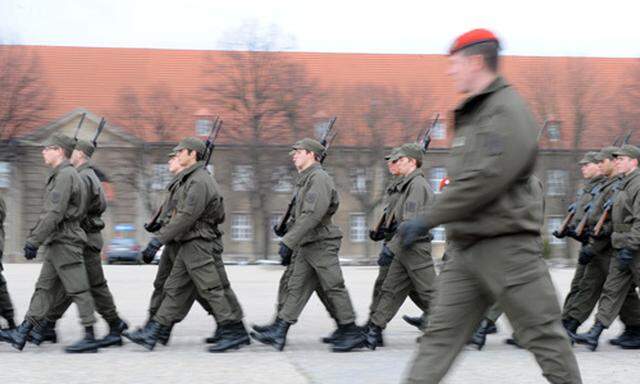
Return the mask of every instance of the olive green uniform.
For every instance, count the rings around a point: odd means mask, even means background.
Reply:
[[[596,317],[605,327],[609,327],[618,315],[622,315],[621,310],[630,300],[634,301],[635,292],[630,291],[633,283],[640,286],[640,258],[637,253],[640,248],[640,170],[636,169],[623,179],[622,185],[613,205],[611,213],[612,228],[611,241],[613,249],[609,271],[600,300]],[[623,249],[627,249],[636,253],[628,269],[620,270],[619,262],[615,255],[617,251]],[[638,324],[637,313],[628,316],[630,325]]]
[[[89,281],[91,294],[94,301],[96,310],[104,319],[107,323],[112,324],[119,319],[115,304],[105,278],[100,254],[103,246],[103,240],[101,232],[105,225],[101,217],[107,207],[106,197],[100,181],[94,172],[94,163],[89,160],[76,168],[83,183],[86,206],[86,215],[80,224],[87,237],[87,242],[83,250],[84,263]],[[62,317],[72,302],[70,297],[66,296],[65,292],[59,291],[62,295],[58,297],[47,315],[47,320],[56,321]]]
[[[584,273],[579,285],[579,289],[577,294],[569,304],[565,303],[563,318],[572,318],[582,323],[587,319],[596,305],[602,293],[605,282],[610,271],[611,259],[615,256],[611,243],[612,224],[609,215],[598,237],[591,237],[587,246],[594,255],[590,262],[584,266]],[[586,226],[591,232],[604,212],[605,203],[616,194],[623,178],[615,175],[603,184],[601,193],[592,201],[593,210],[589,214]],[[617,300],[622,300],[624,304],[620,311],[621,320],[627,325],[640,325],[640,301],[631,289],[630,295],[623,295]]]
[[[47,180],[44,197],[44,204],[40,218],[27,237],[27,242],[37,247],[44,246],[42,266],[26,317],[34,326],[45,318],[61,291],[65,292],[77,306],[81,322],[85,327],[95,324],[94,309],[94,302],[92,297],[83,255],[83,250],[88,239],[79,222],[84,218],[86,202],[84,202],[83,183],[75,168],[66,159],[63,162],[53,169]]]
[[[392,261],[386,278],[382,286],[382,293],[378,304],[371,318],[371,322],[384,329],[395,315],[409,292],[415,291],[418,298],[417,304],[424,313],[428,313],[430,303],[435,299],[435,282],[436,274],[431,253],[431,235],[429,234],[408,249],[403,249],[398,236],[393,235],[387,245],[395,256]],[[429,205],[433,202],[434,196],[432,189],[424,177],[421,169],[417,169],[403,178],[399,185],[400,195],[390,214],[398,224],[414,218]]]
[[[606,180],[606,176],[599,176],[589,179],[584,187],[579,193],[575,203],[575,213],[571,222],[569,223],[568,228],[573,231],[578,225],[585,213],[585,207],[590,203],[593,198],[593,194],[597,191]],[[580,284],[584,275],[586,266],[582,264],[577,264],[570,286],[570,289],[565,299],[563,306],[563,317],[565,320],[568,316],[568,312],[580,290]]]
[[[0,195],[0,316],[8,321],[13,322],[14,320],[14,311],[7,287],[6,280],[2,274],[3,268],[2,260],[4,253],[5,234],[4,227],[4,223],[6,216],[6,206],[3,198]]]
[[[338,195],[333,181],[317,162],[300,173],[294,192],[296,198],[290,222],[287,227],[287,232],[281,241],[297,254],[292,262],[293,270],[288,282],[288,295],[277,317],[289,323],[295,323],[307,302],[312,291],[319,285],[324,292],[330,305],[334,310],[335,319],[339,325],[354,323],[355,314],[340,268],[338,256],[342,235],[341,231],[331,220],[339,205]]]
[[[464,101],[455,111],[455,136],[446,170],[451,182],[419,221],[423,228],[432,228],[445,223],[449,245],[446,250],[449,258],[439,276],[437,299],[407,379],[408,383],[436,383],[440,382],[490,306],[498,301],[514,328],[514,335],[521,345],[533,353],[547,380],[553,383],[581,383],[579,369],[569,341],[561,323],[561,312],[548,269],[542,257],[541,229],[543,218],[543,195],[541,182],[532,175],[537,156],[537,126],[524,100],[499,76],[487,88]]]
[[[170,326],[181,319],[184,302],[199,296],[208,303],[217,321],[221,325],[238,321],[234,316],[233,310],[225,293],[223,280],[218,271],[214,257],[212,257],[215,242],[222,234],[216,227],[224,220],[224,210],[222,197],[219,193],[219,188],[213,177],[203,168],[203,162],[199,161],[179,173],[175,192],[176,200],[176,208],[169,221],[154,235],[163,245],[173,241],[180,243],[171,271],[164,284],[164,297],[158,310],[152,319],[164,326]]]
[[[379,266],[378,274],[375,281],[372,296],[372,301],[369,308],[369,318],[370,320],[379,303],[382,295],[382,287],[389,271],[390,265]],[[402,182],[403,178],[399,176],[394,176],[386,190],[386,196],[384,212],[391,212],[397,203],[400,197],[400,191],[399,186]],[[410,290],[409,297],[417,306],[420,299],[415,290]],[[387,229],[396,224],[390,223],[391,215],[385,215],[385,221],[383,224],[383,228]],[[394,305],[400,308],[404,301],[404,297],[398,296],[395,300]]]

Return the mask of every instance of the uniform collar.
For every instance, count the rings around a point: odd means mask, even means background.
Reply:
[[[472,108],[480,102],[490,95],[502,89],[510,86],[502,76],[497,76],[495,80],[490,83],[487,87],[478,93],[470,96],[461,103],[455,110],[455,114],[464,113],[467,109]]]
[[[409,174],[402,178],[401,181],[398,185],[399,190],[404,190],[409,183],[415,178],[421,175],[422,175],[421,168],[417,168]]]
[[[86,160],[83,164],[80,165],[75,169],[79,172],[87,168],[93,168],[93,164],[92,160],[88,159],[90,160]]]
[[[68,159],[65,159],[58,165],[52,169],[49,175],[48,180],[49,181],[56,175],[58,174],[61,169],[68,167],[72,166],[71,165]]]
[[[302,184],[307,177],[309,175],[314,171],[314,170],[322,168],[321,167],[320,163],[314,163],[303,171],[299,173],[298,182],[297,184]]]
[[[196,163],[189,167],[181,171],[177,176],[177,178],[182,180],[200,168],[203,168],[204,164],[203,161],[197,161]]]
[[[629,174],[624,177],[624,182],[623,180],[624,186],[623,188],[627,186],[630,182],[632,180],[640,176],[640,170],[637,168],[636,168]]]

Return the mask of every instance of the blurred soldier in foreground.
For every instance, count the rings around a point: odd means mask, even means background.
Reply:
[[[0,316],[4,318],[7,323],[8,329],[10,330],[15,328],[14,309],[8,292],[6,280],[2,274],[3,268],[2,260],[4,252],[4,244],[5,240],[4,223],[6,216],[6,206],[4,200],[0,194]]]

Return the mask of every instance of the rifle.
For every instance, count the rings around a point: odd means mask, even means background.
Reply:
[[[430,144],[431,140],[431,131],[437,126],[439,119],[439,113],[437,113],[431,125],[427,127],[422,135],[419,135],[416,141],[421,145],[422,152],[426,152]]]
[[[102,117],[97,129],[96,133],[92,141],[90,142],[93,144],[94,148],[97,148],[97,140],[100,135],[102,132],[106,124],[106,120]]]
[[[325,148],[325,149],[320,157],[320,164],[322,164],[326,157],[328,149],[331,143],[338,133],[333,132],[333,127],[338,117],[333,117],[330,121],[328,126],[321,138],[320,142]],[[296,196],[293,196],[287,207],[287,209],[285,213],[279,222],[273,228],[274,232],[277,236],[282,237],[286,234],[287,230],[286,226],[292,213],[294,207],[296,202]]]
[[[599,236],[604,225],[610,214],[613,205],[617,196],[617,193],[620,187],[622,182],[618,180],[613,188],[613,192],[612,194],[603,206],[603,212],[594,227],[594,236]]]
[[[602,192],[602,185],[598,184],[590,192],[591,196],[592,196],[591,200],[587,205],[584,210],[585,212],[575,231],[576,236],[578,239],[582,237],[588,220],[591,214],[595,208],[595,197]]]
[[[563,220],[560,226],[557,230],[553,232],[553,235],[558,238],[561,238],[565,236],[567,231],[568,226],[572,220],[575,215],[576,211],[576,203],[574,203],[569,206],[568,210],[568,214],[566,216]]]
[[[211,130],[207,139],[205,143],[206,149],[205,153],[206,155],[204,166],[205,170],[209,164],[215,147],[215,141],[217,137],[222,126],[223,121],[217,116],[212,126]]]
[[[629,144],[628,143],[630,138],[632,134],[632,132],[630,129],[627,134],[624,137],[621,145]]]
[[[74,136],[74,141],[77,141],[77,138],[80,130],[82,126],[87,113],[86,112],[81,115],[81,118],[76,128]]]

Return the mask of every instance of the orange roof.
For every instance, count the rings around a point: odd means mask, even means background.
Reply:
[[[37,55],[44,80],[52,97],[44,121],[53,121],[77,108],[83,108],[106,118],[110,123],[148,141],[176,141],[182,136],[194,134],[195,121],[210,113],[220,114],[226,123],[220,137],[223,143],[237,142],[237,137],[229,133],[242,131],[246,124],[236,113],[216,107],[204,93],[203,86],[221,87],[229,73],[219,72],[205,73],[211,62],[230,64],[227,51],[215,51],[33,46],[19,46],[20,51]],[[395,145],[417,135],[420,126],[402,133],[398,124],[407,110],[418,113],[422,120],[411,120],[416,124],[438,112],[445,120],[460,99],[446,75],[447,56],[443,55],[355,54],[313,53],[271,53],[302,65],[310,78],[321,87],[322,93],[316,102],[308,107],[308,121],[319,116],[338,116],[339,137],[334,145],[356,146],[368,145],[382,134],[386,145]],[[544,110],[562,122],[562,141],[558,143],[542,142],[545,147],[563,149],[572,148],[572,130],[575,114],[571,104],[580,90],[585,90],[585,118],[587,130],[581,146],[591,148],[610,143],[620,130],[615,126],[616,116],[625,98],[616,96],[626,84],[639,61],[631,59],[540,57],[505,57],[502,63],[503,74],[529,101],[535,114]],[[372,108],[372,96],[376,96],[384,121],[376,126],[374,135],[367,127],[362,111]],[[149,113],[171,122],[169,127],[154,129]],[[282,144],[289,142],[293,139],[280,130],[268,141]],[[134,116],[135,100],[150,112],[143,116]],[[448,141],[435,141],[431,144],[435,147],[447,147]],[[403,104],[411,104],[411,108],[403,108]],[[1,51],[11,46],[0,46]],[[304,134],[312,132],[309,126]]]

